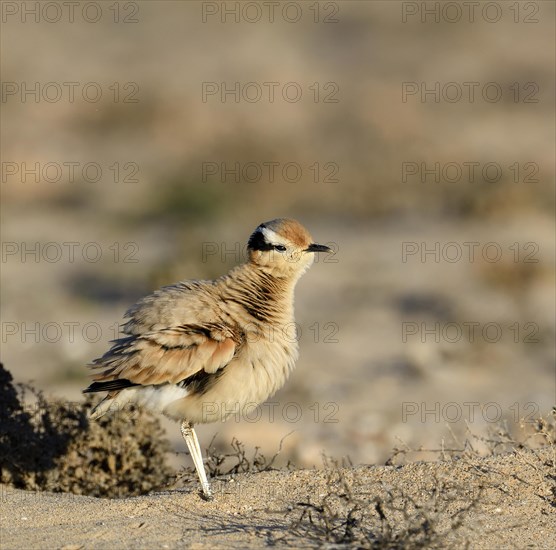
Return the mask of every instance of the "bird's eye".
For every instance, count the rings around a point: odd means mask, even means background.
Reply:
[[[286,251],[286,246],[282,245],[275,245],[274,248],[278,251],[282,252]]]

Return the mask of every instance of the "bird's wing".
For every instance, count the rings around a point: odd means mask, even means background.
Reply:
[[[115,341],[111,349],[88,366],[103,371],[94,375],[95,382],[86,391],[116,390],[135,385],[146,385],[179,382],[192,375],[203,370],[208,373],[214,373],[231,361],[241,340],[241,336],[220,321],[215,304],[214,286],[210,282],[192,281],[165,287],[144,298],[128,310],[125,315],[130,320],[122,327],[126,336]]]
[[[88,391],[98,391],[122,389],[134,385],[145,385],[169,383],[177,383],[202,370],[208,373],[213,373],[225,366],[232,360],[236,351],[237,339],[230,329],[221,325],[213,324],[194,325],[188,324],[129,336],[116,340],[112,348],[89,366],[95,369],[104,369],[93,377],[94,382]]]
[[[192,324],[215,323],[218,319],[218,312],[216,306],[214,284],[209,281],[187,281],[164,287],[141,299],[126,312],[124,316],[129,319],[123,326],[123,332],[130,335],[140,335],[173,327]]]

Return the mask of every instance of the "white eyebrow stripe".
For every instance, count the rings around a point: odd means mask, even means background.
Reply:
[[[268,228],[265,227],[261,229],[266,241],[271,244],[286,244],[286,241],[282,238],[275,232],[272,230]]]

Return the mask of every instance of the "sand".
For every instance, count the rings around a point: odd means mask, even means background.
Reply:
[[[210,502],[203,501],[195,489],[161,492],[133,498],[117,499],[102,499],[64,494],[29,492],[1,486],[1,549],[10,549],[153,548],[217,548],[260,547],[271,545],[300,547],[322,545],[326,540],[309,523],[294,524],[302,509],[297,503],[320,502],[328,492],[330,470],[281,470],[224,477],[214,481],[215,499]],[[555,449],[550,448],[539,451],[525,451],[487,458],[466,458],[448,462],[412,463],[402,466],[359,466],[337,470],[353,489],[353,498],[372,499],[385,493],[385,489],[425,505],[432,533],[441,534],[436,547],[507,548],[555,548],[556,542]],[[437,511],[428,505],[433,487],[443,488],[435,500]],[[461,528],[451,524],[461,509],[470,505],[470,509],[461,514]],[[403,529],[408,520],[403,520],[396,525]],[[340,494],[341,488],[336,486],[331,493]],[[433,535],[430,546],[436,545]]]

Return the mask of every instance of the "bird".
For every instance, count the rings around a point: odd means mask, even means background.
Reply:
[[[122,326],[123,337],[113,340],[111,349],[88,365],[94,370],[93,381],[83,393],[108,392],[104,399],[89,413],[92,420],[132,403],[159,412],[180,423],[181,432],[193,461],[201,486],[201,496],[208,500],[213,497],[194,425],[222,420],[249,404],[260,404],[282,387],[298,360],[298,342],[286,328],[294,322],[294,289],[299,279],[313,263],[316,253],[332,251],[329,246],[314,243],[306,228],[294,219],[278,218],[260,224],[248,238],[246,261],[234,267],[226,274],[214,280],[188,280],[164,287],[141,299],[124,314],[126,321]]]

